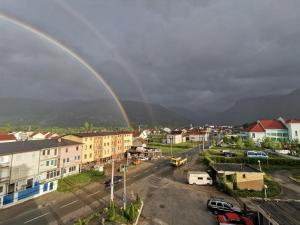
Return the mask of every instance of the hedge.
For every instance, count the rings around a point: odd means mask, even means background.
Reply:
[[[214,156],[206,154],[205,157],[205,161],[207,164],[216,163],[241,163],[252,164],[256,164],[258,163],[258,159],[242,157],[236,157],[230,158],[218,156]],[[284,159],[280,158],[271,158],[267,160],[265,159],[260,159],[261,164],[264,165],[277,165],[296,166],[300,166],[300,160],[296,160],[285,158]]]

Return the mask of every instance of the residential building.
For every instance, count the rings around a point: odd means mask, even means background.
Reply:
[[[287,139],[289,138],[289,130],[281,120],[273,119],[271,120],[259,120],[244,129],[244,131],[240,134],[242,138],[246,139],[247,138],[253,138],[254,141],[258,143],[263,141],[266,137],[271,138],[276,140]]]
[[[296,140],[300,141],[300,120],[292,119],[285,120],[281,118],[278,119],[283,122],[287,128],[288,130],[289,141],[290,140]]]
[[[195,129],[188,131],[188,140],[192,142],[199,142],[205,140],[203,141],[208,141],[209,137],[209,132],[207,130],[203,129]]]
[[[40,132],[33,132],[33,133],[29,135],[28,140],[41,140],[45,139],[45,134],[44,134]]]
[[[16,137],[12,134],[0,133],[0,143],[14,142],[16,141]]]
[[[59,149],[59,157],[58,166],[60,170],[59,170],[61,173],[61,177],[65,177],[71,175],[76,174],[80,172],[80,164],[81,160],[82,144],[80,143],[74,142],[73,146],[71,143],[72,143],[71,141],[69,145],[61,146]],[[67,141],[65,140],[60,140],[63,141]]]
[[[71,141],[47,140],[35,140],[31,141],[23,141],[4,143],[0,143],[0,208],[9,206],[38,196],[56,190],[57,186],[57,180],[60,176],[60,171],[58,164],[59,148],[67,146],[72,146],[80,143],[75,143]]]
[[[248,190],[262,191],[264,187],[264,173],[260,171],[245,164],[227,163],[216,163],[211,165],[212,168],[214,172],[214,176],[215,176],[217,180],[221,180],[225,182],[227,185],[233,189]]]
[[[84,164],[98,163],[99,164],[107,162],[113,159],[120,159],[124,157],[124,153],[131,148],[133,140],[132,136],[132,132],[124,131],[118,131],[114,132],[102,132],[82,133],[67,135],[62,138],[66,139],[81,142],[83,143],[83,148],[81,158],[81,163]]]
[[[181,143],[186,142],[186,135],[181,131],[176,131],[174,130],[173,132],[172,130],[170,134],[167,134],[166,139],[166,143],[169,144],[177,144]]]
[[[95,162],[94,152],[94,148],[95,138],[97,136],[96,133],[78,133],[76,134],[72,134],[66,135],[62,137],[64,139],[73,141],[78,142],[83,144],[80,159],[80,161],[82,165],[87,165],[87,166]]]

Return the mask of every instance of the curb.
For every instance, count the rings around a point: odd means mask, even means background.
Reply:
[[[133,225],[137,225],[142,211],[144,203],[143,204],[143,200],[141,203],[141,208],[139,209],[139,213],[136,220],[133,224]]]

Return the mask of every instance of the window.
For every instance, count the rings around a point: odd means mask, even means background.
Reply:
[[[246,178],[246,174],[243,174],[243,178],[245,179]]]
[[[68,157],[66,161],[69,162],[69,158]]]
[[[42,155],[45,155],[46,151],[44,149],[42,152]]]
[[[223,204],[220,202],[218,202],[217,205],[219,207],[223,207]]]
[[[79,161],[80,157],[80,156],[77,157]]]
[[[65,163],[65,159],[63,159],[63,163]]]
[[[87,158],[87,154],[85,154],[84,157],[85,160]]]
[[[92,145],[90,145],[90,149],[92,149]]]
[[[0,186],[0,193],[2,193],[4,189],[3,186]]]
[[[89,157],[92,158],[92,154],[91,152]]]
[[[49,166],[49,161],[46,161],[46,166]]]
[[[51,149],[47,150],[47,155],[50,155],[50,150]]]
[[[252,133],[252,138],[255,138],[255,133]]]
[[[198,177],[198,180],[203,180],[203,177]]]
[[[78,145],[76,148],[76,151],[78,151],[79,147],[78,149]]]
[[[295,131],[295,136],[298,136],[298,131]]]

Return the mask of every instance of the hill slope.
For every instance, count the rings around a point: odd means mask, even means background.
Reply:
[[[72,100],[63,102],[47,101],[30,99],[8,98],[2,98],[0,101],[1,108],[0,113],[0,125],[4,123],[19,124],[25,125],[32,124],[43,126],[55,126],[66,127],[81,126],[86,121],[93,123],[96,126],[118,126],[125,125],[124,121],[119,110],[114,102],[104,99],[93,101]],[[152,125],[150,126],[159,125],[181,125],[187,122],[185,118],[162,106],[157,104],[149,104],[140,102],[123,100],[121,102],[127,113],[131,123],[135,124]]]

